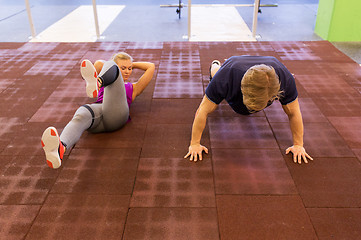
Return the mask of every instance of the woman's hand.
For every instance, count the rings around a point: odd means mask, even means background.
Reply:
[[[208,154],[208,149],[206,147],[199,144],[189,145],[189,150],[187,154],[183,157],[186,158],[188,158],[190,155],[190,159],[188,160],[196,162],[199,160],[197,159],[202,160],[202,153],[203,151]]]
[[[307,157],[308,158],[311,160],[313,160],[313,158],[307,154],[304,148],[305,147],[303,147],[299,145],[294,145],[286,149],[286,154],[289,154],[287,153],[292,152],[293,154],[293,160],[296,164],[298,162],[300,165],[302,162],[302,158],[305,163],[308,163]]]

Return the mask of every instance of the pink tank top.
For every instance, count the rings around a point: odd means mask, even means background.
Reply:
[[[130,106],[132,102],[133,86],[133,84],[129,82],[127,82],[126,81],[125,86],[126,93],[128,106],[130,109]],[[104,87],[102,87],[99,89],[97,101],[94,103],[102,103],[103,101]]]

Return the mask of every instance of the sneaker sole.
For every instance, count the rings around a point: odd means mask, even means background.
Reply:
[[[88,97],[92,98],[96,98],[98,95],[98,91],[99,91],[97,83],[97,73],[95,68],[92,63],[88,60],[83,60],[81,64],[81,74],[82,78],[86,81],[86,92]]]
[[[216,60],[213,60],[209,68],[209,77],[211,82],[212,78],[212,72],[211,71],[213,64],[217,64],[217,65],[221,66],[221,65],[220,61]]]
[[[57,131],[54,127],[48,127],[43,133],[41,140],[42,146],[44,150],[46,157],[46,159],[48,166],[55,169],[60,167],[61,165],[61,161],[58,150],[59,148],[60,142],[60,138]]]

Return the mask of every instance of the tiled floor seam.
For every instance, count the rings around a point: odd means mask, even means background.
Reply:
[[[349,145],[346,140],[343,136],[332,123],[326,115],[326,118],[328,122],[335,130],[341,137],[344,141],[348,147],[350,151],[354,154],[354,156],[361,165],[361,161],[356,155],[352,149]]]
[[[24,237],[24,239],[26,239],[38,217],[40,213],[44,206],[44,205],[48,198],[51,193],[51,191],[60,175],[60,174],[62,170],[61,168],[59,172],[58,170],[58,174],[54,180],[54,181],[51,187],[50,187],[48,192],[45,197],[43,202],[41,204],[37,213],[35,217],[31,223]],[[68,156],[64,156],[64,158],[68,158]],[[45,162],[44,163],[45,165]]]
[[[296,190],[298,194],[294,194],[299,197],[302,202],[303,207],[305,210],[309,221],[312,226],[313,230],[319,240],[319,236],[318,235],[315,227],[305,205],[305,203],[302,197],[301,196],[300,191],[291,172],[290,167],[285,163],[286,166],[292,179]],[[276,136],[269,120],[266,114],[265,113],[267,121],[270,127],[274,137],[275,138],[281,152],[282,156],[284,156],[283,159],[285,162],[285,156],[283,155],[281,147],[278,141],[277,140]]]
[[[313,225],[309,214],[306,210],[305,202],[301,196],[300,191],[291,172],[290,168],[286,162],[285,163],[285,164],[292,179],[296,190],[297,192],[298,193],[294,195],[300,196],[299,197],[302,202],[302,204],[306,212],[310,222],[311,222],[313,228],[317,236],[316,228],[315,230],[314,223]],[[269,120],[266,114],[265,113],[267,121],[270,127],[274,137],[275,138],[280,150],[283,157],[283,160],[286,161],[285,158],[284,154],[282,152],[281,146],[277,140],[276,136]]]
[[[214,190],[214,198],[216,211],[217,221],[217,226],[219,237],[219,239],[223,239],[221,237],[221,233],[220,220],[219,220],[220,218],[218,210],[217,202],[216,185],[216,179],[215,175],[214,164],[213,156],[212,154],[210,158],[212,169],[213,182]],[[209,148],[212,152],[212,144],[210,140],[210,136],[209,125],[208,127],[206,123],[206,125],[208,132]]]

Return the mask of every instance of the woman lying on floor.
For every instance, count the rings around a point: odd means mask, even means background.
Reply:
[[[85,130],[93,133],[108,132],[114,131],[123,127],[129,120],[129,107],[136,97],[140,95],[150,82],[153,76],[155,68],[155,64],[148,62],[134,62],[131,56],[126,53],[122,52],[113,56],[110,61],[97,60],[93,65],[88,59],[81,62],[81,74],[86,83],[86,91],[88,96],[92,98],[97,98],[96,102],[79,107],[75,113],[73,118],[65,127],[60,136],[55,127],[48,127],[43,133],[41,141],[46,157],[48,165],[52,168],[60,168],[65,150],[72,147],[78,141]],[[137,68],[145,71],[138,81],[134,83],[127,82],[132,70]]]

